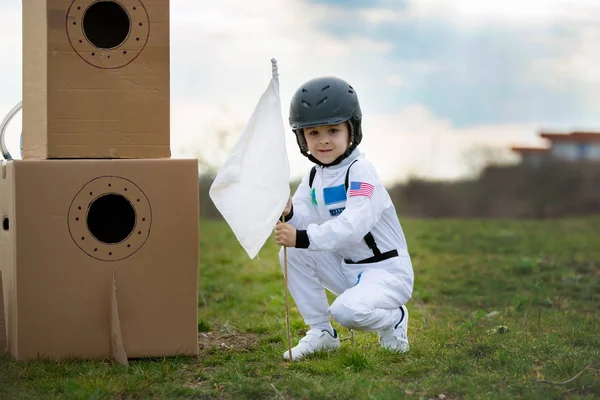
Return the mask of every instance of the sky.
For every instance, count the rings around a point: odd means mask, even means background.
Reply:
[[[600,130],[600,2],[593,0],[540,0],[489,2],[478,0],[270,0],[239,1],[170,0],[171,47],[171,147],[173,158],[197,157],[213,168],[219,168],[243,130],[271,77],[271,58],[277,59],[288,154],[293,179],[303,176],[312,164],[301,155],[287,121],[290,97],[303,82],[318,76],[333,75],[347,80],[357,91],[363,113],[363,141],[359,147],[373,163],[384,183],[402,182],[411,177],[448,180],[473,176],[479,166],[489,159],[515,162],[519,159],[509,150],[511,145],[544,146],[539,131]],[[1,0],[0,15],[0,119],[21,99],[22,39],[21,0]],[[18,154],[20,115],[10,124],[7,140],[12,153]]]

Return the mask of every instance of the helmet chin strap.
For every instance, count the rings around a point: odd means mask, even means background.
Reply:
[[[321,166],[326,167],[333,166],[338,164],[350,155],[357,145],[353,143],[352,143],[344,153],[337,158],[332,162],[327,164],[323,163],[317,159],[312,154],[304,153],[303,151],[303,154],[309,158],[312,162]]]

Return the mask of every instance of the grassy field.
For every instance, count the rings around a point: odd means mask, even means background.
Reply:
[[[196,358],[174,358],[131,361],[127,368],[107,361],[67,361],[58,363],[41,360],[19,363],[0,357],[0,398],[18,399],[185,398],[210,399],[369,399],[430,398],[437,399],[474,398],[497,399],[585,399],[600,398],[600,217],[538,221],[403,220],[415,268],[416,281],[413,299],[409,303],[411,352],[399,355],[386,352],[377,346],[377,335],[349,331],[334,323],[343,341],[339,352],[316,355],[299,363],[285,363],[281,355],[287,348],[284,281],[278,264],[277,247],[271,239],[255,261],[247,257],[224,222],[201,222],[200,294],[198,303],[200,356]],[[294,345],[306,330],[290,297],[290,320]]]

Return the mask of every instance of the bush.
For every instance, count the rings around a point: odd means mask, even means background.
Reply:
[[[390,189],[392,197],[400,212],[403,216],[437,218],[443,217],[532,218],[546,218],[573,215],[595,214],[600,212],[600,164],[586,163],[565,163],[553,162],[540,169],[523,165],[511,166],[489,166],[484,168],[478,179],[452,182],[442,182],[413,179],[402,185],[397,185]]]

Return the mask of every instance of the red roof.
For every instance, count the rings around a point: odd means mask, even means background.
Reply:
[[[549,148],[526,147],[515,146],[511,146],[511,150],[518,153],[544,153],[549,151]]]
[[[573,132],[568,134],[550,133],[541,133],[540,137],[548,139],[553,142],[576,142],[580,143],[585,142],[600,142],[600,133],[592,132]]]

